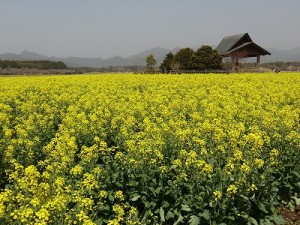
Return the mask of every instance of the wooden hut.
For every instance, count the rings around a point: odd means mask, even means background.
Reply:
[[[239,65],[239,59],[242,58],[256,57],[257,59],[257,65],[259,65],[260,61],[260,56],[269,55],[271,55],[271,53],[261,47],[253,42],[248,33],[243,33],[245,34],[241,34],[232,36],[224,37],[216,49],[218,52],[223,58],[230,57],[233,65],[235,67]]]

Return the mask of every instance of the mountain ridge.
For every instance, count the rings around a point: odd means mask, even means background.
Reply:
[[[175,48],[171,49],[158,47],[156,47],[138,53],[128,57],[114,56],[106,59],[99,57],[92,58],[84,57],[77,57],[73,56],[67,57],[57,57],[51,56],[51,57],[37,53],[25,50],[18,54],[12,53],[8,53],[0,54],[0,60],[40,60],[61,61],[65,63],[68,67],[90,67],[99,68],[111,66],[145,66],[146,64],[145,60],[148,55],[152,54],[156,60],[158,66],[161,64],[164,58],[167,53],[171,52],[174,54],[181,48]],[[271,56],[262,57],[262,62],[287,61],[300,61],[300,47],[289,49],[284,49],[284,50],[273,48],[265,48],[271,52]],[[201,46],[194,46],[190,48],[196,50]]]

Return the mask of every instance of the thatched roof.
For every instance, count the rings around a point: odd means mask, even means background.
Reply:
[[[238,54],[239,52],[243,52],[243,57],[255,57],[259,55],[272,55],[268,51],[259,46],[253,42],[248,33],[243,33],[245,34],[241,34],[232,36],[225,37],[220,43],[216,49],[220,55],[226,57],[234,54]]]

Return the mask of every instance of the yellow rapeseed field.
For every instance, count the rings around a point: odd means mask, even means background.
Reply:
[[[294,208],[300,201],[300,73],[265,74],[218,74],[144,75],[122,74],[23,77],[0,77],[0,224],[92,224],[127,225],[152,224],[283,224],[284,220],[277,212],[279,206],[284,204]]]

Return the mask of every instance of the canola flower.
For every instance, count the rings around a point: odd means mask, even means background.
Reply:
[[[238,218],[236,224],[247,224],[249,217],[239,217],[258,209],[248,199],[255,199],[266,218],[256,218],[260,224],[275,223],[270,216],[274,207],[261,207],[267,202],[276,206],[276,198],[283,192],[282,198],[287,197],[286,201],[300,198],[300,167],[300,77],[299,73],[267,74],[146,75],[120,74],[22,77],[0,77],[0,175],[0,224],[175,224],[197,224],[211,224],[232,223],[233,218]]]

